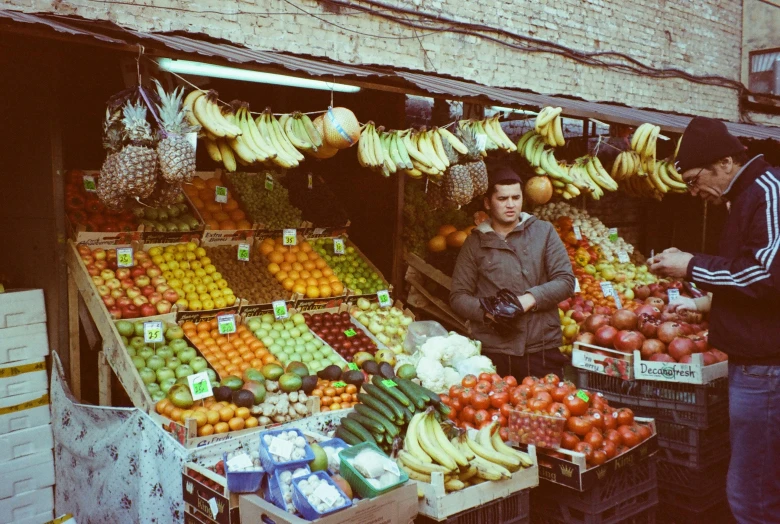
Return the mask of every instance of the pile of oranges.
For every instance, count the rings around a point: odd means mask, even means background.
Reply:
[[[247,407],[238,407],[234,404],[226,402],[216,402],[212,396],[204,400],[203,405],[184,410],[175,406],[169,399],[160,400],[155,407],[157,413],[167,417],[176,422],[182,423],[189,418],[194,419],[197,424],[197,436],[206,436],[257,427],[259,423],[258,419],[252,415]]]
[[[262,241],[259,249],[269,262],[267,269],[281,283],[285,290],[297,293],[308,298],[339,296],[344,293],[344,285],[334,273],[325,260],[316,253],[308,242],[304,241],[294,246],[284,246],[281,238],[274,239],[268,237]]]
[[[252,229],[252,224],[247,218],[245,212],[240,209],[238,201],[228,192],[226,204],[215,202],[215,187],[226,185],[218,178],[213,178],[206,180],[194,177],[191,184],[184,184],[184,191],[190,199],[194,207],[198,210],[206,225],[206,229],[215,230],[229,230]]]
[[[310,395],[320,397],[320,411],[332,411],[350,408],[359,402],[357,396],[359,392],[357,387],[351,384],[341,385],[335,388],[332,384],[338,384],[338,382],[319,379],[317,385]]]
[[[235,333],[228,335],[221,335],[218,330],[217,318],[197,323],[185,322],[182,326],[183,331],[192,344],[196,347],[221,378],[229,375],[242,376],[243,371],[250,367],[260,369],[266,364],[273,363],[278,364],[280,363],[244,324],[237,324]]]

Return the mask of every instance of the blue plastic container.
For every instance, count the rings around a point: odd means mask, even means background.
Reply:
[[[345,442],[339,438],[332,438],[332,439],[319,443],[319,444],[323,449],[328,448],[335,448],[339,452],[344,449],[351,447]],[[328,470],[331,475],[340,473],[338,471],[334,471],[329,466]]]
[[[260,433],[260,446],[259,450],[261,462],[266,472],[270,474],[276,469],[282,467],[286,469],[293,466],[299,466],[308,465],[315,458],[311,447],[306,443],[304,450],[305,454],[303,459],[296,460],[282,461],[277,462],[270,453],[264,441],[266,435],[276,436],[281,433],[285,433],[292,431],[305,440],[303,433],[297,429],[287,429],[285,430],[268,430]]]
[[[228,464],[227,454],[223,452],[223,461],[226,473],[228,490],[233,493],[252,493],[257,492],[260,487],[264,474],[264,470],[254,471],[229,471]]]
[[[295,469],[304,468],[307,472],[304,478],[308,477],[311,472],[308,466],[291,466],[293,467],[276,468],[273,473],[268,475],[267,489],[266,498],[279,507],[287,511],[288,507],[284,500],[280,479],[280,474],[285,471],[289,471],[292,473]]]
[[[322,471],[318,471],[312,474],[326,481],[329,485],[333,486],[344,499],[346,503],[340,506],[335,506],[323,513],[318,512],[309,502],[306,496],[300,490],[299,483],[310,476],[293,479],[293,503],[303,518],[307,520],[315,520],[349,507],[353,504],[351,501],[344,493],[326,473]]]

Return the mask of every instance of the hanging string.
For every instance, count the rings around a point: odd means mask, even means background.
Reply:
[[[136,59],[137,77],[137,83],[140,87],[142,84],[142,78],[140,64],[140,59],[145,56],[144,55],[144,51],[145,49],[143,45],[139,44],[139,51],[138,55]]]

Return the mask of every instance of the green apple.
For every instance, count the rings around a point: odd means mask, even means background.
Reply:
[[[160,386],[161,390],[165,393],[167,393],[170,389],[176,382],[175,373],[174,375],[161,381],[160,382]],[[173,374],[173,370],[168,370],[172,372]]]
[[[136,354],[145,360],[147,360],[151,357],[155,355],[155,353],[153,349],[147,346],[144,346],[138,350]]]
[[[136,369],[139,370],[146,367],[146,360],[141,357],[136,355],[132,357],[132,361]]]
[[[193,368],[186,364],[182,364],[175,369],[175,373],[177,378],[183,378],[193,374]]]
[[[157,355],[152,355],[146,362],[146,367],[147,367],[155,371],[165,366],[166,362],[163,358]]]
[[[189,361],[189,365],[190,365],[196,374],[208,368],[208,363],[204,357],[197,356]]]
[[[167,328],[165,332],[165,338],[170,341],[184,338],[184,333],[181,327],[175,325]]]
[[[182,351],[190,347],[185,340],[181,339],[174,339],[170,341],[169,345],[176,355],[177,355]]]
[[[152,401],[156,403],[163,399],[167,397],[166,393],[168,393],[161,390],[155,392],[151,394]]]
[[[274,315],[270,313],[265,313],[267,314],[263,314],[260,318],[263,323],[267,323],[270,324],[274,323],[275,319]]]
[[[146,345],[143,336],[135,336],[130,339],[129,344],[137,350],[139,350]]]
[[[127,337],[131,337],[135,334],[134,330],[133,323],[126,320],[118,320],[116,324],[117,331],[123,336]]]
[[[253,332],[261,328],[262,324],[261,320],[255,317],[248,320],[246,324],[248,329]]]
[[[195,349],[190,347],[188,347],[177,353],[177,357],[184,363],[187,364],[196,357],[197,357],[197,353]]]
[[[137,353],[135,349],[131,346],[126,346],[125,348],[127,352],[131,357],[136,356]]]
[[[146,388],[149,393],[152,394],[156,392],[161,391],[160,385],[155,382],[153,382],[146,385]]]
[[[291,319],[294,325],[297,326],[304,325],[305,323],[305,319],[303,315],[299,313],[297,313],[293,315]]]
[[[144,384],[150,384],[156,381],[156,375],[155,371],[147,367],[143,367],[138,371],[141,378]]]
[[[171,369],[167,367],[163,367],[156,370],[157,381],[161,384],[166,380],[173,378],[175,381],[175,372]]]
[[[174,370],[179,367],[183,363],[176,357],[172,357],[166,360],[166,366],[170,369]]]
[[[206,368],[206,373],[208,374],[210,381],[213,385],[217,380],[217,375],[215,371],[214,370],[210,368]]]
[[[166,360],[171,357],[175,354],[173,350],[173,349],[166,345],[163,345],[156,349],[155,352],[156,354]]]
[[[134,330],[134,335],[138,337],[143,337],[144,333],[143,321],[136,321],[133,326]]]

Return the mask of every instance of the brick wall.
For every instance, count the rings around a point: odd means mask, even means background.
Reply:
[[[194,3],[183,0],[145,0],[136,6],[83,1],[73,5],[67,0],[5,0],[4,5],[17,9],[79,15],[91,19],[106,19],[141,31],[198,31],[255,48],[325,57],[346,63],[391,66],[448,74],[491,85],[521,88],[543,93],[574,96],[596,101],[612,101],[637,106],[738,120],[737,93],[732,89],[694,84],[680,79],[657,79],[584,65],[558,55],[523,52],[472,36],[447,32],[424,35],[419,41],[409,29],[371,14],[361,14],[349,9],[335,12],[316,0],[281,0],[222,2],[215,0]],[[389,5],[417,9],[462,21],[487,25],[557,43],[582,51],[619,51],[654,67],[674,67],[699,75],[717,74],[734,79],[739,79],[742,35],[742,1],[733,0],[633,0],[629,3],[604,0],[450,0],[382,0]]]

